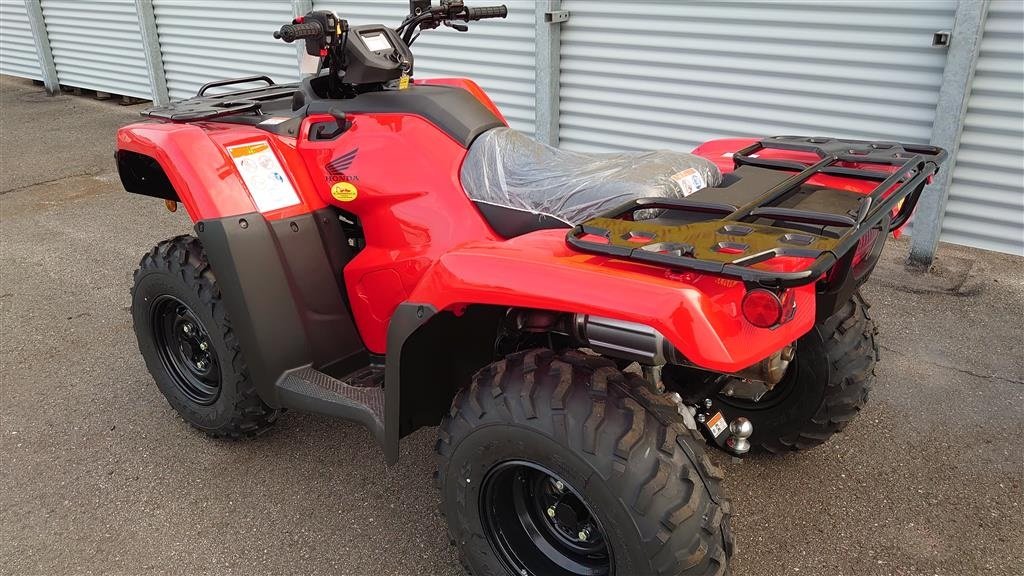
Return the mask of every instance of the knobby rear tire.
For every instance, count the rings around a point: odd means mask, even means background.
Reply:
[[[738,408],[728,397],[718,397],[725,405],[729,419],[744,416],[751,420],[754,430],[751,440],[752,448],[769,453],[780,453],[811,448],[823,444],[835,434],[845,429],[867,402],[875,375],[875,365],[879,357],[878,345],[875,339],[878,329],[868,314],[869,305],[858,290],[836,313],[815,325],[812,330],[798,341],[795,361],[783,381],[788,387],[784,401],[765,407],[743,404]]]

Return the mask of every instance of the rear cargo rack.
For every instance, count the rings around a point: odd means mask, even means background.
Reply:
[[[732,155],[736,172],[770,184],[745,203],[715,200],[730,197],[730,187],[707,188],[688,198],[640,198],[627,203],[574,227],[567,236],[567,244],[580,251],[738,278],[745,282],[774,287],[789,287],[814,283],[873,228],[886,232],[904,225],[911,215],[923,189],[945,159],[946,151],[935,146],[792,136],[777,136],[760,141]],[[779,206],[798,192],[807,195],[831,191],[807,182],[820,174],[878,182],[870,193],[860,195],[843,211],[813,210]],[[812,260],[807,266],[796,270],[778,271],[753,267],[783,255]],[[636,221],[635,214],[640,210],[683,217],[683,223],[672,223],[671,217]],[[770,150],[796,153],[789,155]],[[855,194],[832,190],[839,194]]]

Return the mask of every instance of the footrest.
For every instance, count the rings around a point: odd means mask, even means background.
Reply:
[[[287,371],[277,383],[278,394],[283,407],[330,416],[363,424],[383,443],[384,433],[384,393],[382,387],[353,386],[349,383],[360,383],[373,382],[380,379],[368,375],[367,371],[383,372],[382,368],[364,368],[354,373],[348,378],[340,380],[308,366]]]

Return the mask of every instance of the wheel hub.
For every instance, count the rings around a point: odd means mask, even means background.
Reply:
[[[160,358],[167,372],[183,394],[195,404],[209,405],[215,402],[219,396],[221,388],[219,363],[207,332],[201,321],[187,305],[173,296],[165,295],[155,301],[152,308],[154,338]]]
[[[579,492],[551,471],[532,463],[517,461],[497,465],[485,478],[480,505],[488,540],[508,569],[515,574],[533,575],[598,576],[611,574],[611,554],[599,521]]]

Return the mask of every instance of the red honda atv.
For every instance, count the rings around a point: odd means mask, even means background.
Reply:
[[[850,423],[867,399],[877,355],[876,330],[857,288],[869,277],[888,234],[903,226],[946,153],[935,147],[793,136],[709,142],[691,153],[579,154],[544,146],[511,128],[479,86],[466,79],[413,80],[412,43],[421,30],[507,15],[505,7],[470,8],[457,1],[412,0],[412,12],[396,30],[380,25],[352,26],[329,11],[312,12],[274,33],[287,42],[304,38],[307,53],[319,59],[320,72],[296,84],[278,85],[265,76],[210,83],[191,99],[143,112],[151,119],[119,130],[117,163],[126,190],[185,205],[197,233],[164,240],[144,256],[134,278],[132,313],[140,349],[161,392],[187,422],[214,437],[258,436],[289,408],[360,422],[375,434],[389,463],[397,461],[399,439],[420,427],[439,425],[438,481],[449,530],[470,572],[481,575],[721,574],[734,550],[720,474],[703,452],[706,441],[737,456],[751,449],[778,452],[817,446]],[[215,88],[263,79],[268,86],[216,94]]]

